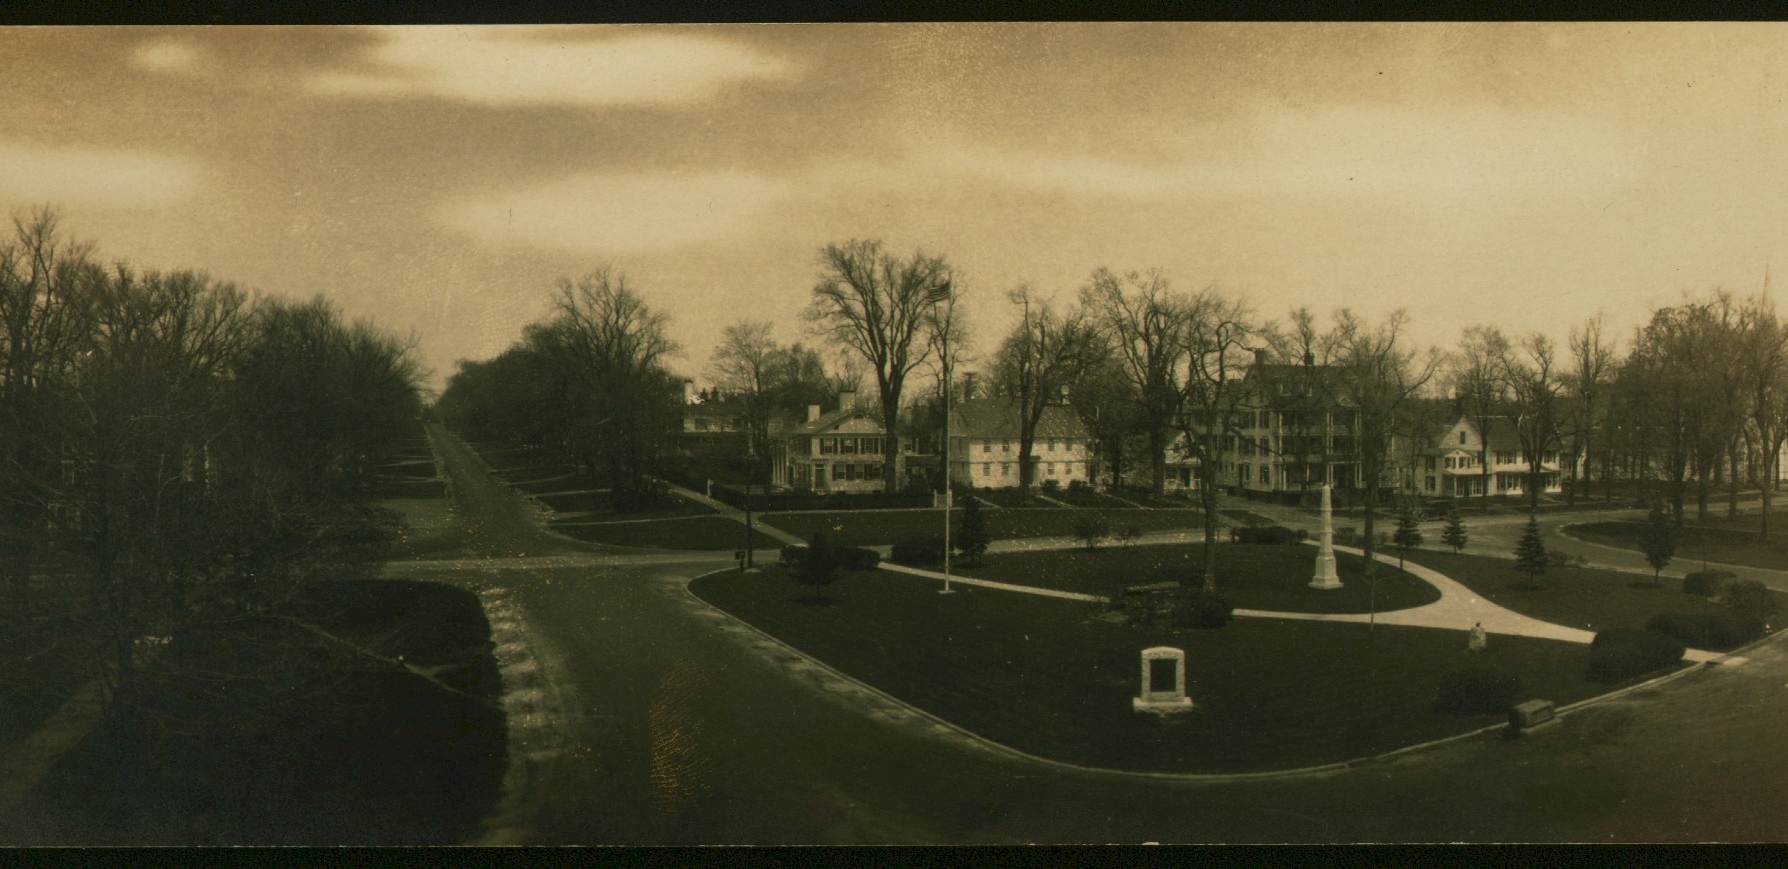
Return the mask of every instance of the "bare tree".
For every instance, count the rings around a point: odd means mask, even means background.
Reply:
[[[908,376],[929,354],[929,345],[922,339],[933,308],[953,294],[949,265],[943,258],[916,252],[905,260],[885,252],[879,240],[854,240],[826,246],[821,253],[822,276],[804,315],[813,328],[861,357],[870,367],[877,383],[884,434],[883,480],[886,492],[897,491],[900,442],[898,424],[902,393]]]
[[[1355,428],[1362,482],[1364,573],[1375,602],[1375,518],[1380,488],[1394,436],[1408,436],[1406,408],[1436,373],[1440,357],[1432,351],[1419,363],[1414,349],[1407,349],[1401,332],[1408,318],[1404,310],[1395,311],[1374,329],[1345,308],[1336,314],[1335,337],[1338,394],[1342,404],[1355,410]]]
[[[1778,477],[1779,456],[1788,432],[1783,423],[1788,420],[1788,331],[1777,318],[1773,304],[1765,295],[1748,300],[1740,309],[1738,322],[1739,340],[1735,348],[1748,424],[1746,428],[1751,483],[1758,487],[1762,501],[1759,541],[1767,541],[1774,480]]]
[[[1260,396],[1250,395],[1239,376],[1253,356],[1249,344],[1262,338],[1262,330],[1244,303],[1212,289],[1194,295],[1185,308],[1186,371],[1178,425],[1199,465],[1204,541],[1202,587],[1207,593],[1216,591],[1216,564],[1220,469],[1229,443],[1239,435],[1238,414],[1252,414]]]
[[[1544,487],[1543,461],[1547,454],[1559,450],[1562,445],[1560,400],[1563,388],[1555,347],[1547,336],[1536,333],[1520,341],[1519,350],[1512,350],[1502,358],[1503,377],[1514,397],[1517,435],[1528,470],[1526,487],[1530,510],[1537,510],[1540,494]]]
[[[782,357],[784,352],[771,337],[773,324],[767,321],[740,321],[725,327],[721,343],[714,350],[708,366],[708,376],[720,388],[740,402],[748,440],[748,453],[760,456],[760,464],[768,463],[771,457],[768,448],[771,418],[775,408],[781,370],[786,364]],[[763,479],[762,466],[750,470],[753,479]]]
[[[1098,362],[1107,349],[1098,332],[1078,310],[1059,317],[1048,303],[1034,300],[1030,288],[1022,285],[1009,293],[1010,300],[1021,307],[1021,319],[1001,345],[995,363],[995,378],[1000,390],[1019,403],[1019,459],[1021,491],[1028,493],[1035,482],[1036,460],[1034,456],[1035,433],[1047,407],[1059,400],[1062,390],[1071,387],[1083,371]]]
[[[952,485],[952,471],[954,459],[951,435],[948,429],[949,408],[955,403],[958,390],[954,377],[957,366],[967,356],[970,337],[968,325],[960,315],[959,304],[965,291],[956,286],[953,292],[937,295],[926,320],[925,333],[928,359],[934,361],[938,404],[937,424],[941,433],[939,441],[940,476],[939,487],[947,492]],[[964,397],[973,397],[965,392]]]
[[[1166,453],[1183,400],[1182,377],[1186,352],[1188,307],[1185,299],[1171,291],[1167,277],[1159,271],[1129,272],[1121,276],[1101,267],[1082,290],[1082,304],[1105,332],[1133,386],[1138,400],[1139,415],[1148,438],[1151,464],[1151,489],[1157,494],[1164,493]]]
[[[1493,421],[1505,412],[1509,401],[1509,386],[1505,377],[1506,369],[1503,363],[1510,351],[1510,344],[1500,330],[1492,326],[1473,326],[1465,329],[1458,348],[1448,360],[1454,393],[1480,436],[1479,464],[1481,489],[1480,497],[1483,510],[1488,510],[1490,467],[1489,445]]]
[[[1582,467],[1583,494],[1589,495],[1591,458],[1595,447],[1599,442],[1597,435],[1608,421],[1608,396],[1611,373],[1615,363],[1615,349],[1603,339],[1603,318],[1599,315],[1588,320],[1580,327],[1573,327],[1569,342],[1574,368],[1568,373],[1570,390],[1576,401],[1570,412],[1568,424],[1572,443],[1571,450],[1573,458],[1567,503],[1574,503],[1577,488],[1578,466]]]

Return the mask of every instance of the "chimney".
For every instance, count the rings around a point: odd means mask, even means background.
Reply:
[[[1265,348],[1254,349],[1256,366],[1265,367],[1268,363],[1268,352]]]
[[[840,390],[838,398],[840,410],[850,410],[854,408],[856,403],[856,394],[854,390]]]
[[[821,413],[820,405],[816,404],[811,404],[807,406],[807,414],[806,421],[811,423],[815,421],[820,417]]]
[[[696,394],[696,388],[693,380],[687,379],[683,379],[683,386],[684,400],[686,404],[693,404],[697,403]]]

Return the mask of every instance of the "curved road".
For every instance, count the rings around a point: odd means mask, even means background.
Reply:
[[[495,481],[478,458],[439,427],[430,427],[455,491],[472,558],[391,564],[394,571],[469,586],[485,597],[511,688],[512,777],[485,841],[545,844],[821,844],[1464,841],[1783,841],[1788,824],[1778,809],[1788,764],[1788,659],[1778,642],[1751,649],[1746,667],[1703,671],[1568,715],[1556,726],[1519,740],[1483,737],[1322,775],[1237,782],[1177,782],[1067,771],[994,752],[883,704],[864,705],[853,690],[719,617],[682,590],[687,578],[729,564],[726,554],[624,552],[576,543],[540,530],[526,502]]]

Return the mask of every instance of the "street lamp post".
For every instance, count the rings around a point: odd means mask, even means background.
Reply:
[[[752,516],[751,485],[755,475],[754,471],[757,458],[754,446],[748,446],[744,504],[746,523],[746,531],[744,564],[746,568],[754,567],[754,549],[755,537]]]
[[[943,367],[944,379],[944,429],[940,454],[943,461],[943,481],[945,493],[943,538],[944,542],[943,561],[944,585],[939,593],[944,594],[954,593],[951,587],[951,521],[953,502],[953,490],[950,460],[951,384],[950,373],[951,369],[946,348]]]

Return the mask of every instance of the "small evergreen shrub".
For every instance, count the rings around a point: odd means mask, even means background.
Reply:
[[[1726,583],[1719,593],[1719,601],[1736,613],[1761,620],[1773,615],[1779,605],[1773,592],[1759,581],[1753,580],[1740,580]]]
[[[1728,611],[1706,612],[1667,612],[1658,614],[1647,622],[1646,629],[1672,637],[1689,647],[1713,651],[1726,651],[1756,639],[1762,635],[1763,623],[1758,617]]]
[[[1201,629],[1222,627],[1228,624],[1233,614],[1233,605],[1226,597],[1196,589],[1188,589],[1182,598],[1177,601],[1173,619],[1175,626]]]
[[[944,559],[944,545],[941,539],[918,541],[904,541],[895,543],[891,549],[889,560],[902,565],[921,567],[941,564]]]
[[[1685,575],[1682,588],[1684,593],[1713,598],[1727,582],[1736,579],[1736,575],[1728,571],[1716,570],[1694,571]]]
[[[876,550],[859,547],[846,547],[838,550],[840,566],[847,570],[856,571],[863,571],[874,570],[879,564],[881,556]]]
[[[1603,683],[1616,683],[1671,667],[1681,660],[1685,647],[1681,641],[1671,636],[1650,630],[1630,628],[1615,628],[1599,632],[1592,642],[1589,653],[1587,679]]]
[[[1470,666],[1453,671],[1445,675],[1440,682],[1433,709],[1440,712],[1464,716],[1504,712],[1517,703],[1520,689],[1520,681],[1516,675],[1502,670],[1481,666]]]

